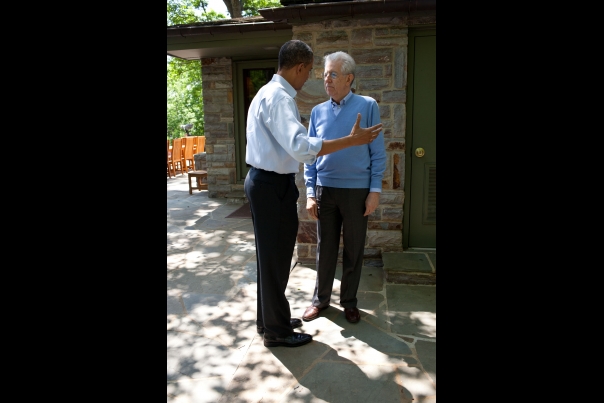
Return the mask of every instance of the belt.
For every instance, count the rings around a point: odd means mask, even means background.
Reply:
[[[290,176],[295,177],[296,174],[295,173],[291,173],[281,174],[273,171],[269,171],[259,168],[252,166],[251,165],[251,169],[254,169],[262,172],[267,174],[283,176]]]

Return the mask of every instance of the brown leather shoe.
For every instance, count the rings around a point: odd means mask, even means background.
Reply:
[[[359,310],[355,307],[351,307],[353,308],[345,308],[344,310],[345,316],[347,321],[351,323],[357,323],[360,319],[360,314]]]
[[[302,317],[303,321],[310,321],[315,319],[320,316],[319,315],[320,311],[326,308],[321,308],[310,305],[305,311]]]

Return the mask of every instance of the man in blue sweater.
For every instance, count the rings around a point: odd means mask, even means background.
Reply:
[[[313,164],[305,164],[304,170],[307,198],[306,208],[309,216],[317,221],[316,283],[311,305],[304,312],[303,321],[316,320],[321,310],[329,306],[337,263],[341,233],[343,233],[343,266],[340,290],[340,304],[344,309],[346,319],[352,324],[361,320],[356,297],[362,269],[368,217],[378,207],[383,175],[386,165],[386,157],[383,133],[379,133],[375,141],[318,157]],[[311,112],[309,127],[309,136],[325,140],[336,139],[347,135],[350,121],[360,113],[363,118],[361,125],[367,127],[380,123],[379,107],[373,98],[354,94],[350,89],[355,78],[355,60],[345,52],[336,52],[324,57],[324,84],[329,100],[314,107]]]

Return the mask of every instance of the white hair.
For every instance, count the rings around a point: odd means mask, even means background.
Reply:
[[[351,83],[351,87],[356,75],[355,74],[356,64],[354,60],[348,53],[341,51],[336,51],[338,52],[331,53],[324,56],[324,66],[329,62],[341,62],[341,72],[344,74],[353,74],[353,79]]]

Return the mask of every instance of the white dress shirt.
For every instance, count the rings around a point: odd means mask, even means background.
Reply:
[[[248,111],[246,134],[247,141],[246,150],[246,163],[254,167],[283,174],[299,172],[299,163],[313,164],[317,155],[321,149],[323,140],[313,137],[309,137],[307,130],[301,122],[300,115],[294,98],[298,92],[280,75],[274,74],[272,80],[261,88],[253,99]]]
[[[337,116],[341,110],[346,104],[349,99],[353,94],[351,90],[340,102],[340,104],[338,104],[331,98],[330,97],[333,113]]]

